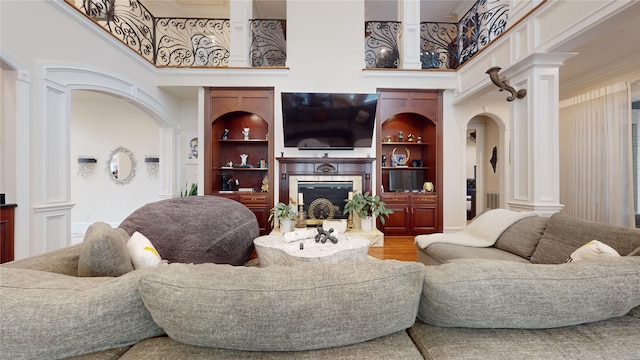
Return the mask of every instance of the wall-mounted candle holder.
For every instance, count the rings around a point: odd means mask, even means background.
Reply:
[[[95,157],[87,156],[79,156],[77,157],[78,167],[78,174],[84,179],[92,175],[95,166],[94,165],[98,162],[97,161]]]
[[[155,156],[145,156],[144,160],[148,174],[149,178],[151,179],[155,179],[158,175],[159,169],[159,157]]]

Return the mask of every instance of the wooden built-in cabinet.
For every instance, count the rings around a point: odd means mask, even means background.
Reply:
[[[266,88],[209,87],[205,89],[205,130],[204,134],[205,194],[225,197],[242,203],[254,213],[258,222],[261,234],[268,234],[271,229],[268,219],[269,211],[272,207],[274,179],[274,165],[273,143],[274,91],[272,87]],[[247,155],[247,167],[239,167],[242,162],[241,154]],[[243,131],[246,128],[250,129],[248,139],[244,138]],[[267,191],[263,191],[263,186],[266,182]],[[226,178],[227,187],[222,183]]]
[[[442,232],[442,188],[442,90],[432,90],[378,89],[379,97],[377,131],[378,184],[381,184],[381,197],[388,208],[395,212],[383,224],[377,224],[386,235],[413,235]],[[390,191],[390,177],[393,172],[410,172],[422,177],[424,182],[431,182],[434,186],[434,193],[423,193],[421,184],[411,191]],[[392,159],[393,153],[408,156],[407,166],[395,166]],[[412,163],[413,160],[421,160],[417,163]],[[398,138],[401,131],[403,138]],[[386,159],[383,165],[383,155]]]
[[[17,204],[2,204],[0,207],[0,263],[8,262],[14,260],[14,226],[15,216],[14,211]]]

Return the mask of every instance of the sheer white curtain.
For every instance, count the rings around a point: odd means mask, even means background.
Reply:
[[[587,220],[618,225],[634,227],[632,156],[630,83],[624,82],[598,89],[561,102],[559,127],[560,145],[560,200],[564,205],[564,213]]]

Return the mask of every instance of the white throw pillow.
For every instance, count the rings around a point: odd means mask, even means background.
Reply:
[[[582,246],[576,250],[567,258],[566,262],[570,262],[590,259],[594,259],[601,256],[616,257],[620,257],[619,253],[611,247],[597,240],[592,240]]]
[[[162,260],[159,254],[149,239],[142,234],[136,231],[131,237],[127,243],[127,247],[131,257],[134,268],[137,269],[156,265],[162,262]]]

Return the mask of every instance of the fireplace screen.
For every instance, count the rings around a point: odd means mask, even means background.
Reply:
[[[339,219],[347,219],[348,215],[343,215],[344,204],[349,192],[353,191],[353,182],[349,181],[298,181],[298,193],[303,193],[304,203],[304,210],[307,214],[307,223],[313,225],[321,223],[322,220]]]

